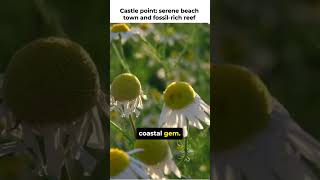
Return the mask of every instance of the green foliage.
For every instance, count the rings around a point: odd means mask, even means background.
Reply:
[[[210,17],[215,20],[214,38],[216,43],[215,52],[213,61],[216,63],[220,62],[237,64],[245,66],[257,73],[267,85],[272,95],[278,99],[286,108],[303,129],[318,139],[320,139],[319,123],[320,89],[319,81],[320,73],[320,57],[319,48],[320,46],[319,5],[318,1],[300,1],[296,0],[290,1],[279,1],[275,0],[265,1],[263,3],[252,0],[244,1],[216,1],[214,17]]]
[[[137,29],[141,34],[121,33],[121,39],[110,39],[111,53],[110,69],[111,81],[119,74],[129,72],[137,76],[140,81],[142,89],[147,98],[143,101],[144,107],[141,111],[141,115],[134,119],[137,127],[152,127],[153,123],[148,121],[157,117],[159,118],[164,101],[162,95],[167,85],[174,81],[183,81],[188,82],[207,104],[210,104],[210,53],[209,24],[129,24],[132,33]],[[185,140],[173,140],[169,142],[174,159],[184,178],[210,178],[210,139],[209,128],[205,126],[205,130],[200,130],[191,128],[189,131],[187,148],[185,148]],[[112,121],[111,128],[110,146],[120,148],[127,151],[135,148],[132,141],[134,140],[129,121],[116,112],[111,112],[110,120]],[[176,178],[173,174],[169,178]]]

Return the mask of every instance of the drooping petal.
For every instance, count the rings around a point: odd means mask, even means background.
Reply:
[[[138,176],[139,177],[143,179],[149,179],[149,177],[145,169],[143,168],[138,164],[134,162],[133,161],[130,165],[130,169],[131,167]]]
[[[90,114],[91,114],[91,118],[92,132],[87,143],[88,147],[91,147],[97,149],[101,149],[101,150],[105,148],[104,137],[104,135],[101,122],[97,108],[98,107],[93,107]]]
[[[46,169],[49,176],[58,178],[59,180],[61,173],[61,169],[64,163],[64,151],[62,147],[63,146],[58,145],[58,146],[55,145],[56,137],[56,132],[57,130],[55,128],[47,127],[41,132],[44,138],[44,150],[46,158]]]

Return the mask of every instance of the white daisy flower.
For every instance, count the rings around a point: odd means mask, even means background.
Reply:
[[[228,65],[218,65],[213,67],[214,74],[213,79],[214,90],[215,124],[213,128],[214,138],[214,150],[212,171],[214,180],[240,180],[244,179],[249,180],[320,180],[320,175],[318,169],[320,169],[320,143],[318,142],[305,132],[294,122],[284,107],[276,100],[272,98],[267,89],[258,77],[244,68],[238,66]]]
[[[135,113],[138,117],[140,113],[139,109],[142,109],[143,107],[142,99],[146,98],[142,91],[140,82],[137,77],[132,74],[128,73],[124,73],[119,75],[118,75],[113,81],[111,85],[111,95],[110,99],[111,109],[109,110],[114,110],[118,111],[121,115],[123,117],[130,117],[128,116],[134,113]]]
[[[130,156],[131,155],[140,151],[140,150],[137,149],[127,153],[119,149],[115,148],[110,148],[110,178],[113,179],[149,179],[149,177],[147,173],[145,168],[146,168],[144,164]]]
[[[141,29],[135,28],[131,29],[127,24],[113,24],[110,29],[110,42],[114,40],[118,40],[120,39],[122,44],[124,44],[128,39],[133,38],[138,34],[141,34]]]
[[[37,166],[35,170],[39,175],[45,175],[59,179],[62,167],[65,166],[68,170],[76,160],[81,164],[86,175],[91,174],[95,167],[96,162],[95,158],[86,151],[85,147],[101,150],[105,149],[105,136],[100,115],[106,116],[108,107],[105,101],[105,96],[100,89],[98,73],[94,64],[87,52],[78,44],[69,40],[61,38],[51,37],[43,39],[36,40],[27,45],[15,54],[9,64],[4,77],[3,87],[1,88],[3,96],[3,102],[0,106],[0,120],[3,122],[4,128],[0,136],[9,140],[5,143],[0,143],[0,156],[2,156],[20,151],[30,153]]]
[[[160,122],[160,127],[175,128],[183,128],[183,134],[185,138],[188,134],[187,128],[189,124],[190,125],[199,129],[204,129],[200,121],[210,126],[210,106],[205,103],[201,98],[193,89],[188,83],[184,82],[172,82],[166,89],[163,94],[165,103],[162,109],[159,122]]]
[[[163,140],[137,140],[135,143],[135,148],[144,150],[136,154],[137,158],[143,162],[146,165],[148,173],[152,179],[166,179],[165,175],[169,175],[172,171],[178,178],[181,178],[181,173],[175,163],[171,152],[170,147],[167,141]]]

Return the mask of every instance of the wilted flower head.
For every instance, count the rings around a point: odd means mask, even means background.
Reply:
[[[111,148],[110,151],[110,173],[111,179],[135,179],[142,178],[147,179],[149,178],[147,174],[145,169],[145,165],[139,161],[129,156],[137,151],[134,151],[128,153],[116,148]]]
[[[39,174],[48,175],[59,178],[61,167],[65,165],[67,160],[74,158],[78,160],[82,163],[85,173],[89,174],[93,171],[95,164],[95,159],[82,147],[87,146],[93,148],[104,149],[104,134],[102,129],[99,110],[106,112],[107,106],[104,100],[105,98],[100,89],[98,73],[94,64],[87,52],[79,44],[63,38],[50,37],[50,38],[36,40],[32,42],[16,52],[9,64],[4,77],[3,91],[4,97],[4,102],[1,106],[1,118],[5,120],[5,129],[3,133],[7,138],[17,138],[23,141],[14,140],[10,145],[6,143],[0,145],[1,154],[24,150],[30,152],[37,163]],[[44,149],[42,146],[40,141],[44,142]],[[90,159],[90,163],[84,161]]]
[[[316,180],[320,178],[315,169],[320,168],[320,144],[314,139],[300,128],[292,119],[286,110],[276,99],[272,98],[267,89],[260,79],[253,73],[243,67],[232,65],[217,65],[213,67],[213,99],[215,126],[213,126],[214,142],[213,148],[214,152],[214,161],[215,165],[212,168],[214,179],[220,180],[229,177],[235,180],[241,180],[244,178],[248,180],[257,180],[255,179],[268,180],[277,179],[294,180],[309,179]]]
[[[82,115],[92,107],[97,101],[99,89],[98,75],[94,64],[87,53],[81,47],[70,41],[64,39],[50,38],[35,41],[18,51],[12,59],[6,71],[4,85],[4,98],[6,105],[10,108],[17,118],[30,123],[49,124],[61,122],[67,123]]]
[[[179,178],[181,178],[181,174],[173,159],[172,155],[168,142],[164,140],[137,140],[135,143],[135,148],[138,149],[142,149],[143,151],[137,153],[137,158],[146,164],[148,173],[152,179],[164,179],[166,174],[167,175],[172,172]]]
[[[218,120],[213,128],[214,134],[215,150],[217,151],[226,149],[236,145],[240,144],[251,136],[255,134],[262,129],[266,127],[270,118],[271,106],[271,97],[266,87],[258,77],[246,69],[238,66],[228,65],[220,65],[216,66],[213,66],[213,84],[218,84],[213,87],[214,117]],[[233,132],[234,136],[230,136],[229,132]]]
[[[139,111],[138,109],[143,109],[142,98],[144,98],[140,82],[137,77],[132,74],[128,73],[124,73],[119,75],[113,80],[113,81],[111,85],[111,110],[115,110],[119,112],[120,112],[123,117],[127,117],[131,114],[134,113],[138,116],[140,112]]]
[[[183,82],[172,82],[166,89],[163,94],[165,103],[162,110],[160,117],[160,126],[165,127],[179,128],[183,128],[185,137],[188,133],[187,128],[188,124],[195,127],[199,129],[204,129],[200,121],[210,126],[210,117],[209,119],[210,112],[210,108],[200,97],[193,89],[189,83]]]

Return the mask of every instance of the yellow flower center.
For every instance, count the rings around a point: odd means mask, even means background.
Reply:
[[[271,107],[271,97],[267,89],[261,80],[254,74],[246,69],[239,66],[231,65],[215,65],[212,70],[213,83],[211,83],[213,95],[214,124],[213,129],[214,151],[218,152],[230,149],[248,140],[260,131],[267,126],[268,121],[270,117]]]
[[[4,83],[4,99],[6,103],[14,113],[16,117],[24,121],[42,123],[63,123],[72,121],[91,109],[92,106],[96,103],[99,86],[98,73],[94,63],[86,51],[78,44],[69,40],[62,38],[51,37],[51,38],[36,40],[30,43],[23,48],[17,51],[11,60],[6,71],[6,77]]]
[[[168,86],[164,92],[164,99],[166,106],[167,106],[172,109],[180,109],[185,107],[193,102],[195,98],[196,94],[192,87],[188,83],[184,82],[173,82]]]
[[[155,165],[165,160],[168,155],[168,150],[169,146],[167,141],[163,140],[137,140],[135,143],[135,148],[138,149],[143,149],[144,151],[136,154],[137,158],[143,162],[148,165]]]
[[[112,24],[111,31],[112,32],[116,33],[125,32],[129,32],[130,30],[129,26],[125,24],[114,24],[113,26]]]
[[[115,176],[122,172],[123,171],[128,167],[130,163],[130,159],[128,154],[120,149],[112,148],[110,150],[110,174],[111,176]]]
[[[116,101],[130,101],[135,99],[140,95],[141,91],[141,86],[140,82],[137,77],[129,73],[125,73],[117,76],[113,81],[111,85],[111,94]]]

